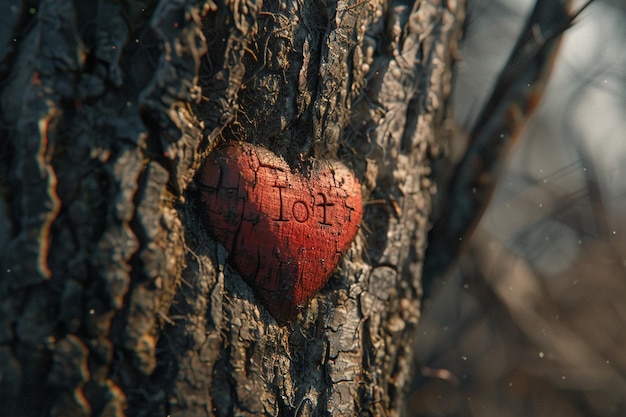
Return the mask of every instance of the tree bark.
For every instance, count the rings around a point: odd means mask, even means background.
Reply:
[[[450,87],[451,67],[464,16],[464,1],[364,2],[350,0],[299,2],[128,1],[73,2],[68,0],[12,1],[3,6],[6,25],[0,33],[0,105],[2,117],[0,168],[0,339],[0,415],[102,416],[357,415],[403,415],[404,397],[412,376],[416,325],[420,316],[421,272],[434,185],[430,179],[430,161],[446,147],[441,134]],[[276,322],[229,263],[230,254],[205,231],[196,177],[203,160],[218,144],[237,139],[266,147],[290,162],[312,159],[339,160],[352,169],[362,185],[364,212],[361,230],[329,282],[295,319],[287,323]]]

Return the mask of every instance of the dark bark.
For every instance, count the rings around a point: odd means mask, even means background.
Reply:
[[[450,86],[451,65],[463,17],[464,1],[398,3],[345,1],[317,2],[107,1],[43,0],[39,2],[15,1],[5,7],[7,27],[0,32],[2,141],[0,160],[0,242],[4,248],[0,262],[0,409],[2,415],[128,416],[283,415],[398,415],[403,412],[404,396],[413,372],[413,348],[420,311],[421,271],[434,184],[429,180],[431,159],[440,152],[439,136]],[[361,231],[328,284],[291,323],[278,324],[228,263],[229,253],[209,236],[202,224],[195,177],[204,157],[220,142],[242,140],[267,147],[293,164],[299,159],[339,159],[353,170],[361,183],[365,205]]]

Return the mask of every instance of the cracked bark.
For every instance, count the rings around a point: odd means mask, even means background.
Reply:
[[[430,162],[444,145],[438,140],[450,86],[451,65],[463,18],[463,1],[372,2],[188,1],[73,2],[68,0],[14,1],[4,5],[8,30],[0,31],[0,102],[2,118],[0,165],[0,331],[0,410],[2,415],[129,416],[327,415],[400,415],[413,370],[413,346],[420,309],[421,272],[432,192]],[[293,163],[304,158],[339,159],[352,169],[361,183],[365,203],[362,229],[330,281],[295,320],[284,326],[276,322],[229,264],[227,251],[208,236],[198,212],[198,190],[194,182],[202,161],[218,143],[238,139],[266,147]]]

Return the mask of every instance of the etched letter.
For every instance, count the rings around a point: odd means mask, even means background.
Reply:
[[[273,187],[278,189],[279,197],[279,218],[277,219],[272,219],[275,221],[287,222],[289,220],[284,217],[283,208],[282,188],[288,188],[285,186],[281,186],[276,183]]]
[[[322,207],[323,211],[323,217],[321,222],[318,222],[321,224],[330,226],[333,224],[328,223],[327,220],[327,207],[334,206],[334,203],[331,203],[327,202],[327,199],[324,193],[318,193],[322,198],[322,203],[317,204],[316,206],[321,207]]]
[[[295,220],[300,223],[303,223],[307,221],[309,217],[309,213],[308,208],[305,202],[300,200],[297,200],[293,205],[292,210],[292,214]],[[298,206],[298,209],[295,207]]]

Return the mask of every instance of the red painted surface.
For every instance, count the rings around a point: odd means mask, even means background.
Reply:
[[[361,221],[363,208],[360,185],[350,170],[341,162],[315,161],[300,172],[292,171],[282,158],[268,150],[251,144],[231,142],[213,152],[207,159],[201,173],[203,220],[208,230],[229,252],[229,261],[255,291],[258,297],[273,316],[282,321],[291,319],[324,285],[355,237]]]

